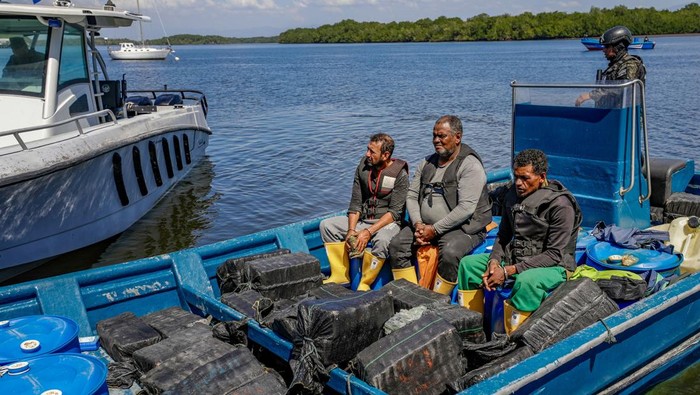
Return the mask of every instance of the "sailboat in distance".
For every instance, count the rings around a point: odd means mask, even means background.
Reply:
[[[111,58],[115,60],[163,60],[173,51],[170,46],[166,47],[156,47],[146,46],[144,38],[142,22],[143,21],[139,20],[140,38],[140,46],[130,42],[121,42],[119,49],[113,49],[109,48],[108,52]],[[110,0],[105,5],[105,10],[108,7],[116,7]],[[140,5],[139,0],[136,0],[137,11],[140,15]]]

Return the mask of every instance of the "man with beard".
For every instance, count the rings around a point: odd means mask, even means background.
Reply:
[[[408,187],[408,166],[405,161],[391,157],[394,149],[394,140],[387,134],[379,133],[371,136],[364,158],[360,162],[355,173],[351,199],[346,217],[334,217],[323,220],[320,225],[320,234],[325,246],[331,269],[331,276],[323,282],[345,284],[349,282],[349,255],[363,257],[362,274],[357,290],[364,291],[369,290],[379,273],[387,256],[387,249],[389,242],[399,231],[400,227],[399,223],[404,215],[405,200]],[[371,248],[366,248],[371,240]]]
[[[574,255],[578,230],[582,217],[580,209],[573,195],[558,181],[547,179],[548,165],[546,155],[540,150],[526,149],[516,155],[513,165],[514,182],[505,194],[503,215],[491,254],[478,254],[465,257],[461,260],[459,270],[459,304],[475,311],[484,312],[484,288],[489,291],[502,286],[509,277],[515,279],[510,298],[504,302],[504,320],[506,332],[510,333],[534,311],[538,308],[548,293],[566,280],[568,271],[574,271],[576,266]]]
[[[615,26],[604,33],[600,38],[600,42],[604,47],[603,52],[607,60],[609,61],[608,66],[602,73],[602,81],[629,80],[633,80],[638,79],[645,83],[646,70],[642,60],[639,56],[628,54],[627,49],[633,39],[630,31],[625,26]],[[619,99],[620,93],[610,89],[597,89],[582,94],[575,100],[575,105],[579,106],[584,102],[591,99],[595,101],[596,107],[603,108],[612,108],[619,104]]]
[[[445,115],[438,119],[433,128],[433,144],[436,152],[420,162],[408,191],[406,205],[410,219],[410,225],[403,227],[397,236],[393,238],[389,246],[389,258],[395,279],[403,278],[417,284],[417,274],[411,262],[412,253],[417,247],[432,245],[438,248],[438,261],[437,274],[431,288],[436,292],[447,295],[451,293],[457,281],[457,271],[459,260],[484,240],[486,233],[485,227],[491,222],[491,206],[486,187],[486,174],[480,158],[472,148],[462,142],[463,130],[461,120],[453,115]]]

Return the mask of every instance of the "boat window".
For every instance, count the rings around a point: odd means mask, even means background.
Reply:
[[[163,151],[165,159],[166,169],[167,174],[169,178],[173,178],[174,177],[174,173],[172,163],[171,155],[168,141],[164,136],[161,141],[162,141]]]
[[[0,91],[26,95],[41,96],[43,92],[47,49],[49,38],[49,28],[41,23],[34,17],[18,17],[0,17],[0,67],[3,67],[0,83]]]
[[[66,24],[64,30],[63,43],[61,53],[61,59],[59,75],[59,89],[76,82],[84,82],[88,81],[88,74],[84,49],[85,41],[83,38],[83,33],[80,28]]]
[[[182,171],[183,167],[182,159],[181,155],[179,138],[175,135],[173,137],[173,141],[175,153],[177,169]]]

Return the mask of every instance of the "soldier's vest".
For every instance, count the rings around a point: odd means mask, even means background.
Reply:
[[[571,202],[575,212],[575,221],[569,242],[563,252],[563,258],[559,265],[570,271],[575,270],[576,264],[574,256],[578,232],[582,219],[582,214],[579,206],[573,195],[558,181],[550,180],[548,186],[539,189],[525,198],[522,202],[518,203],[514,185],[509,190],[505,199],[505,215],[509,216],[513,229],[514,237],[506,247],[506,261],[510,264],[518,263],[527,257],[539,254],[547,248],[545,244],[549,228],[549,224],[546,220],[552,202],[560,196],[566,196]]]
[[[371,220],[378,219],[388,212],[389,200],[395,184],[396,179],[403,169],[408,173],[408,165],[405,161],[398,159],[393,159],[393,164],[378,172],[376,181],[370,177],[375,177],[374,172],[378,171],[371,166],[367,165],[364,158],[363,158],[360,164],[360,185],[363,197],[367,196],[369,197],[362,202],[361,220]],[[403,217],[403,212],[399,215]]]
[[[478,154],[470,147],[466,144],[461,143],[460,152],[453,162],[446,169],[443,177],[442,182],[430,183],[437,170],[439,156],[434,154],[426,158],[426,163],[422,170],[421,179],[421,185],[418,199],[420,205],[426,193],[432,193],[439,191],[442,193],[448,206],[449,210],[453,210],[458,204],[458,185],[457,172],[465,158],[470,155],[474,156],[483,166],[482,161]],[[463,231],[468,234],[476,234],[484,230],[486,226],[492,221],[491,208],[491,204],[487,188],[485,185],[473,214],[462,226]]]
[[[626,53],[618,60],[613,62],[603,73],[603,80],[615,80],[626,79],[626,72],[624,74],[625,78],[621,78],[620,73],[631,63],[639,63],[638,72],[632,79],[638,79],[645,83],[646,69],[641,57],[627,53]]]

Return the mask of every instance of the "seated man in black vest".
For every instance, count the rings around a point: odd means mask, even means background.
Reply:
[[[389,257],[395,279],[402,278],[417,283],[416,273],[411,261],[412,253],[417,246],[433,245],[438,247],[438,264],[437,273],[432,289],[441,294],[450,294],[456,283],[459,260],[484,240],[486,233],[485,228],[491,221],[491,206],[486,187],[486,174],[480,158],[474,150],[462,142],[462,124],[458,116],[446,115],[437,120],[433,129],[433,144],[436,152],[420,162],[408,191],[406,205],[410,219],[410,225],[403,228],[392,240],[389,246]]]
[[[29,48],[24,38],[18,36],[10,38],[10,45],[13,54],[10,57],[3,71],[3,78],[24,78],[28,77],[33,78],[41,78],[44,66],[45,56],[34,50]]]
[[[459,304],[472,310],[484,312],[484,295],[482,287],[491,290],[501,286],[512,276],[515,280],[510,298],[504,304],[504,323],[507,334],[521,324],[541,303],[549,292],[566,280],[568,271],[574,271],[576,266],[574,255],[579,226],[582,220],[581,211],[573,195],[558,181],[547,179],[548,165],[546,155],[541,150],[527,149],[518,153],[514,159],[513,168],[514,182],[505,195],[502,220],[491,254],[478,254],[464,257],[460,262],[459,273]]]
[[[323,220],[320,225],[320,232],[331,267],[331,276],[324,282],[349,283],[349,252],[363,257],[362,274],[357,290],[364,291],[369,290],[372,284],[377,277],[385,261],[389,242],[399,232],[399,224],[404,215],[405,200],[408,187],[408,166],[405,161],[391,157],[394,149],[394,140],[387,134],[379,133],[370,137],[366,152],[356,169],[351,199],[346,217],[334,217]],[[371,240],[372,244],[371,250],[365,248]]]

